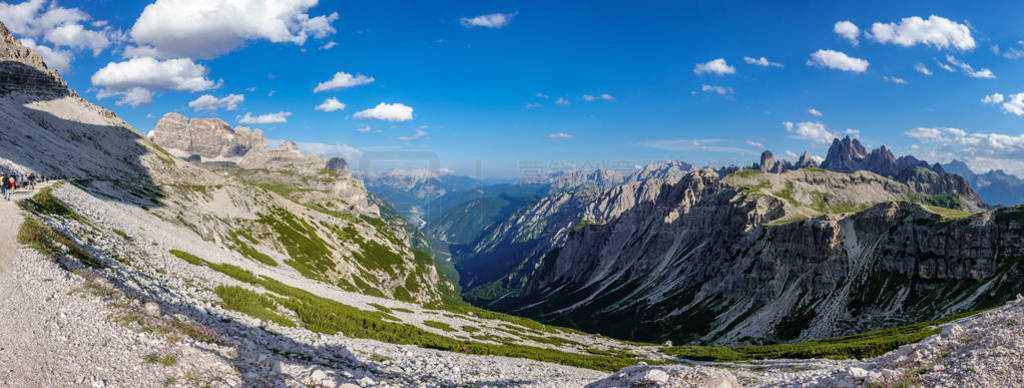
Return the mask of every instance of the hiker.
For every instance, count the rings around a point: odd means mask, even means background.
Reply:
[[[9,200],[8,190],[7,185],[8,180],[8,176],[5,172],[1,180],[0,178],[0,195],[2,195],[5,200]]]
[[[9,187],[8,190],[8,198],[9,200],[11,194],[13,193],[16,188],[16,179],[15,175],[13,175],[8,178]]]
[[[35,190],[36,178],[35,174],[34,173],[30,173],[28,177],[28,185],[30,189],[31,190]]]

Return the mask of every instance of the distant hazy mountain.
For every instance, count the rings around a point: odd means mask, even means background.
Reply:
[[[948,171],[964,177],[968,182],[979,194],[983,202],[990,205],[1014,205],[1024,203],[1024,180],[1000,170],[991,170],[983,174],[978,174],[972,171],[963,161],[954,160],[942,166]]]

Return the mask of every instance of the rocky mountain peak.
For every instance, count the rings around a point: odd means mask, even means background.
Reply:
[[[351,171],[349,165],[345,159],[338,157],[332,157],[327,161],[326,166],[327,169],[337,172],[341,174],[347,174]]]
[[[190,119],[180,114],[172,112],[164,115],[154,128],[153,141],[166,148],[176,150],[184,156],[198,155],[204,158],[241,157],[252,149],[265,147],[265,139],[262,130],[245,127],[233,128],[222,120],[214,118],[196,118]]]
[[[867,155],[867,151],[858,140],[847,136],[841,140],[837,138],[833,140],[825,160],[821,165],[821,168],[839,172],[852,172],[860,169],[857,168]]]
[[[808,168],[819,167],[816,161],[810,157],[808,153],[804,152],[800,157],[796,163],[796,168]]]
[[[67,84],[55,69],[49,68],[39,54],[26,47],[11,34],[0,21],[0,95],[15,92],[29,92],[42,93],[60,96],[75,95],[73,91],[69,90]]]

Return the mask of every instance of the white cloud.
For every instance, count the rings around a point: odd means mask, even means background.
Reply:
[[[790,150],[786,150],[785,153],[786,157],[792,160],[796,160],[800,157],[796,153]]]
[[[1002,53],[1002,56],[1009,59],[1017,59],[1024,58],[1024,50],[1019,49],[1015,47],[1010,47]],[[998,55],[998,45],[993,47]],[[1018,41],[1017,43],[1024,46],[1024,41]]]
[[[331,24],[339,18],[337,13],[312,17],[306,12],[317,4],[318,0],[283,0],[271,2],[266,0],[157,0],[144,9],[130,31],[130,36],[142,50],[152,56],[167,57],[187,57],[203,59],[215,58],[244,44],[246,40],[267,40],[274,43],[289,43],[303,45],[309,37],[323,38],[336,32]],[[140,53],[136,50],[126,50],[126,54]]]
[[[859,44],[858,37],[860,33],[860,29],[853,23],[849,21],[839,21],[834,24],[833,32],[834,32],[850,42],[853,46],[857,46]]]
[[[766,67],[783,67],[782,63],[773,62],[764,57],[756,58],[746,56],[742,59],[748,64],[751,64]]]
[[[558,132],[560,133],[554,133],[546,135],[548,138],[553,139],[567,139],[574,138],[574,136],[566,133]]]
[[[996,78],[994,74],[988,68],[983,68],[976,70],[970,65],[964,62],[957,60],[953,55],[947,55],[946,60],[951,64],[956,66],[960,68],[964,73],[973,78],[977,78],[992,79]]]
[[[999,93],[995,93],[985,96],[982,100],[983,103],[990,104],[1000,104],[1001,109],[1005,112],[1019,116],[1024,115],[1024,93],[1009,94],[1005,96]]]
[[[319,48],[322,50],[328,50],[336,46],[338,44],[333,40],[326,43]]]
[[[497,13],[477,16],[470,18],[465,17],[460,19],[460,24],[465,27],[470,28],[474,27],[501,28],[507,26],[518,13],[518,12],[514,13]]]
[[[333,78],[327,81],[319,83],[315,88],[313,93],[324,91],[353,87],[371,83],[376,80],[372,77],[368,77],[361,74],[354,75],[343,72],[338,72],[334,74]]]
[[[196,64],[186,58],[162,60],[148,58],[135,58],[122,62],[111,62],[99,70],[90,78],[93,85],[106,87],[112,90],[125,90],[136,87],[162,91],[187,91],[196,92],[215,88],[220,85],[205,77],[209,70],[205,66]]]
[[[727,63],[723,58],[719,58],[704,63],[700,63],[695,66],[694,71],[695,74],[713,73],[717,75],[722,75],[735,74],[735,68],[727,64]]]
[[[344,144],[333,144],[309,142],[296,142],[297,146],[302,153],[307,155],[311,154],[315,154],[325,158],[332,157],[342,157],[352,166],[358,165],[356,161],[362,156],[362,151],[354,147]],[[267,146],[272,149],[277,147],[282,144],[285,140],[277,139],[267,139]]]
[[[855,129],[847,129],[843,131],[845,134],[854,136],[855,137],[859,137],[860,133],[860,131]]]
[[[97,99],[102,99],[116,96],[120,96],[119,100],[114,103],[117,105],[127,105],[135,107],[151,104],[155,93],[148,89],[140,87],[135,87],[124,90],[118,91],[107,89],[100,90],[97,94]]]
[[[931,128],[919,127],[904,132],[905,135],[919,139],[937,139],[941,138],[942,134],[941,130],[937,128]]]
[[[883,79],[887,82],[898,84],[908,84],[908,83],[905,79],[893,76],[883,76]]]
[[[539,92],[536,95],[536,97],[546,99],[550,98],[549,97],[549,96],[543,93]]]
[[[925,151],[924,155],[930,160],[940,162],[956,159],[967,161],[970,167],[976,171],[982,172],[992,169],[1001,169],[1018,176],[1024,176],[1024,135],[1010,135],[998,133],[971,133],[959,128],[914,128],[903,133],[920,141],[920,148]]]
[[[956,72],[956,70],[952,67],[945,63],[941,62],[937,59],[936,58],[936,63],[939,67],[948,72]]]
[[[995,93],[990,95],[985,96],[982,100],[983,103],[991,103],[995,104],[1002,103],[1004,100],[1004,95],[1003,95],[999,93]]]
[[[72,48],[91,49],[95,57],[97,55],[112,44],[107,31],[99,31],[87,30],[81,24],[64,24],[46,32],[45,36],[47,40],[55,44]]]
[[[715,93],[721,95],[734,94],[734,89],[730,87],[726,87],[718,86],[703,84],[701,88],[702,92],[708,92]]]
[[[238,123],[249,124],[260,124],[283,123],[287,123],[287,118],[291,116],[291,112],[280,111],[282,112],[270,113],[257,116],[253,116],[248,112],[242,117],[238,119]]]
[[[922,44],[942,49],[953,47],[959,50],[972,50],[977,45],[971,35],[969,27],[932,14],[927,20],[916,16],[901,19],[900,23],[872,23],[871,33],[867,36],[881,43],[891,43],[906,47]]]
[[[808,111],[808,113],[814,116],[818,117],[822,117],[823,115],[824,114],[820,111],[814,108],[809,108]]]
[[[782,123],[787,132],[791,133],[793,138],[808,140],[816,143],[825,144],[831,143],[837,136],[828,130],[825,125],[819,122],[803,122],[795,123],[787,121]]]
[[[541,106],[541,104],[537,103],[529,103],[525,105],[526,110],[527,109],[533,109],[537,108]]]
[[[403,141],[410,141],[417,140],[429,134],[425,131],[421,129],[417,129],[414,133],[413,135],[407,136],[401,136],[397,138],[398,140]]]
[[[832,50],[819,50],[811,54],[811,59],[807,61],[807,65],[811,66],[826,67],[839,70],[861,73],[867,70],[869,63],[867,60],[851,57],[844,53]]]
[[[79,8],[65,8],[57,5],[57,1],[43,0],[31,0],[15,4],[0,2],[0,18],[10,32],[22,38],[22,43],[31,42],[31,47],[42,55],[48,66],[55,68],[62,72],[67,72],[74,57],[70,51],[60,49],[60,47],[72,49],[91,49],[94,57],[111,45],[113,40],[118,39],[120,33],[107,26],[105,21],[97,21],[90,24],[100,30],[91,30],[82,25],[92,18]],[[50,42],[52,46],[43,45],[43,41]]]
[[[244,95],[236,94],[230,94],[222,98],[218,98],[212,95],[206,94],[188,103],[188,106],[192,108],[196,111],[215,111],[220,108],[230,111],[237,109],[238,105],[244,102]]]
[[[709,152],[724,153],[744,155],[758,155],[762,151],[746,148],[743,143],[730,139],[667,139],[665,140],[657,140],[647,141],[636,143],[639,145],[668,151],[679,152]]]
[[[413,108],[399,103],[389,104],[382,102],[375,107],[358,112],[353,116],[356,118],[370,120],[383,120],[399,122],[413,120]]]
[[[614,97],[609,94],[605,93],[596,96],[592,95],[588,95],[586,94],[582,96],[582,100],[589,102],[600,100],[607,101],[614,101],[615,99]]]
[[[337,98],[329,98],[319,105],[315,107],[315,110],[318,110],[326,112],[331,112],[344,110],[346,106],[345,104],[340,102]]]
[[[371,132],[373,129],[368,125],[363,125],[365,126],[358,127],[355,129],[359,132]]]
[[[764,144],[762,143],[749,140],[748,140],[744,142],[752,147],[761,148],[766,148]]]
[[[70,68],[70,64],[73,58],[73,54],[69,51],[65,50],[55,49],[50,47],[37,44],[33,39],[21,39],[20,42],[25,46],[37,52],[43,59],[47,67],[56,69],[61,73],[66,73]]]
[[[559,105],[568,105],[570,102],[566,99],[563,97],[558,97],[560,98],[556,99],[555,103]]]
[[[918,72],[927,76],[931,76],[933,73],[929,70],[927,66],[922,63],[916,63],[914,67],[914,69]]]

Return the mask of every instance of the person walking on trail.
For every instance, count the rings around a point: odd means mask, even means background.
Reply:
[[[8,189],[8,176],[5,172],[0,180],[0,194],[5,200],[9,200]]]
[[[28,177],[28,184],[30,188],[30,190],[35,190],[36,181],[37,179],[34,173],[31,173]]]

